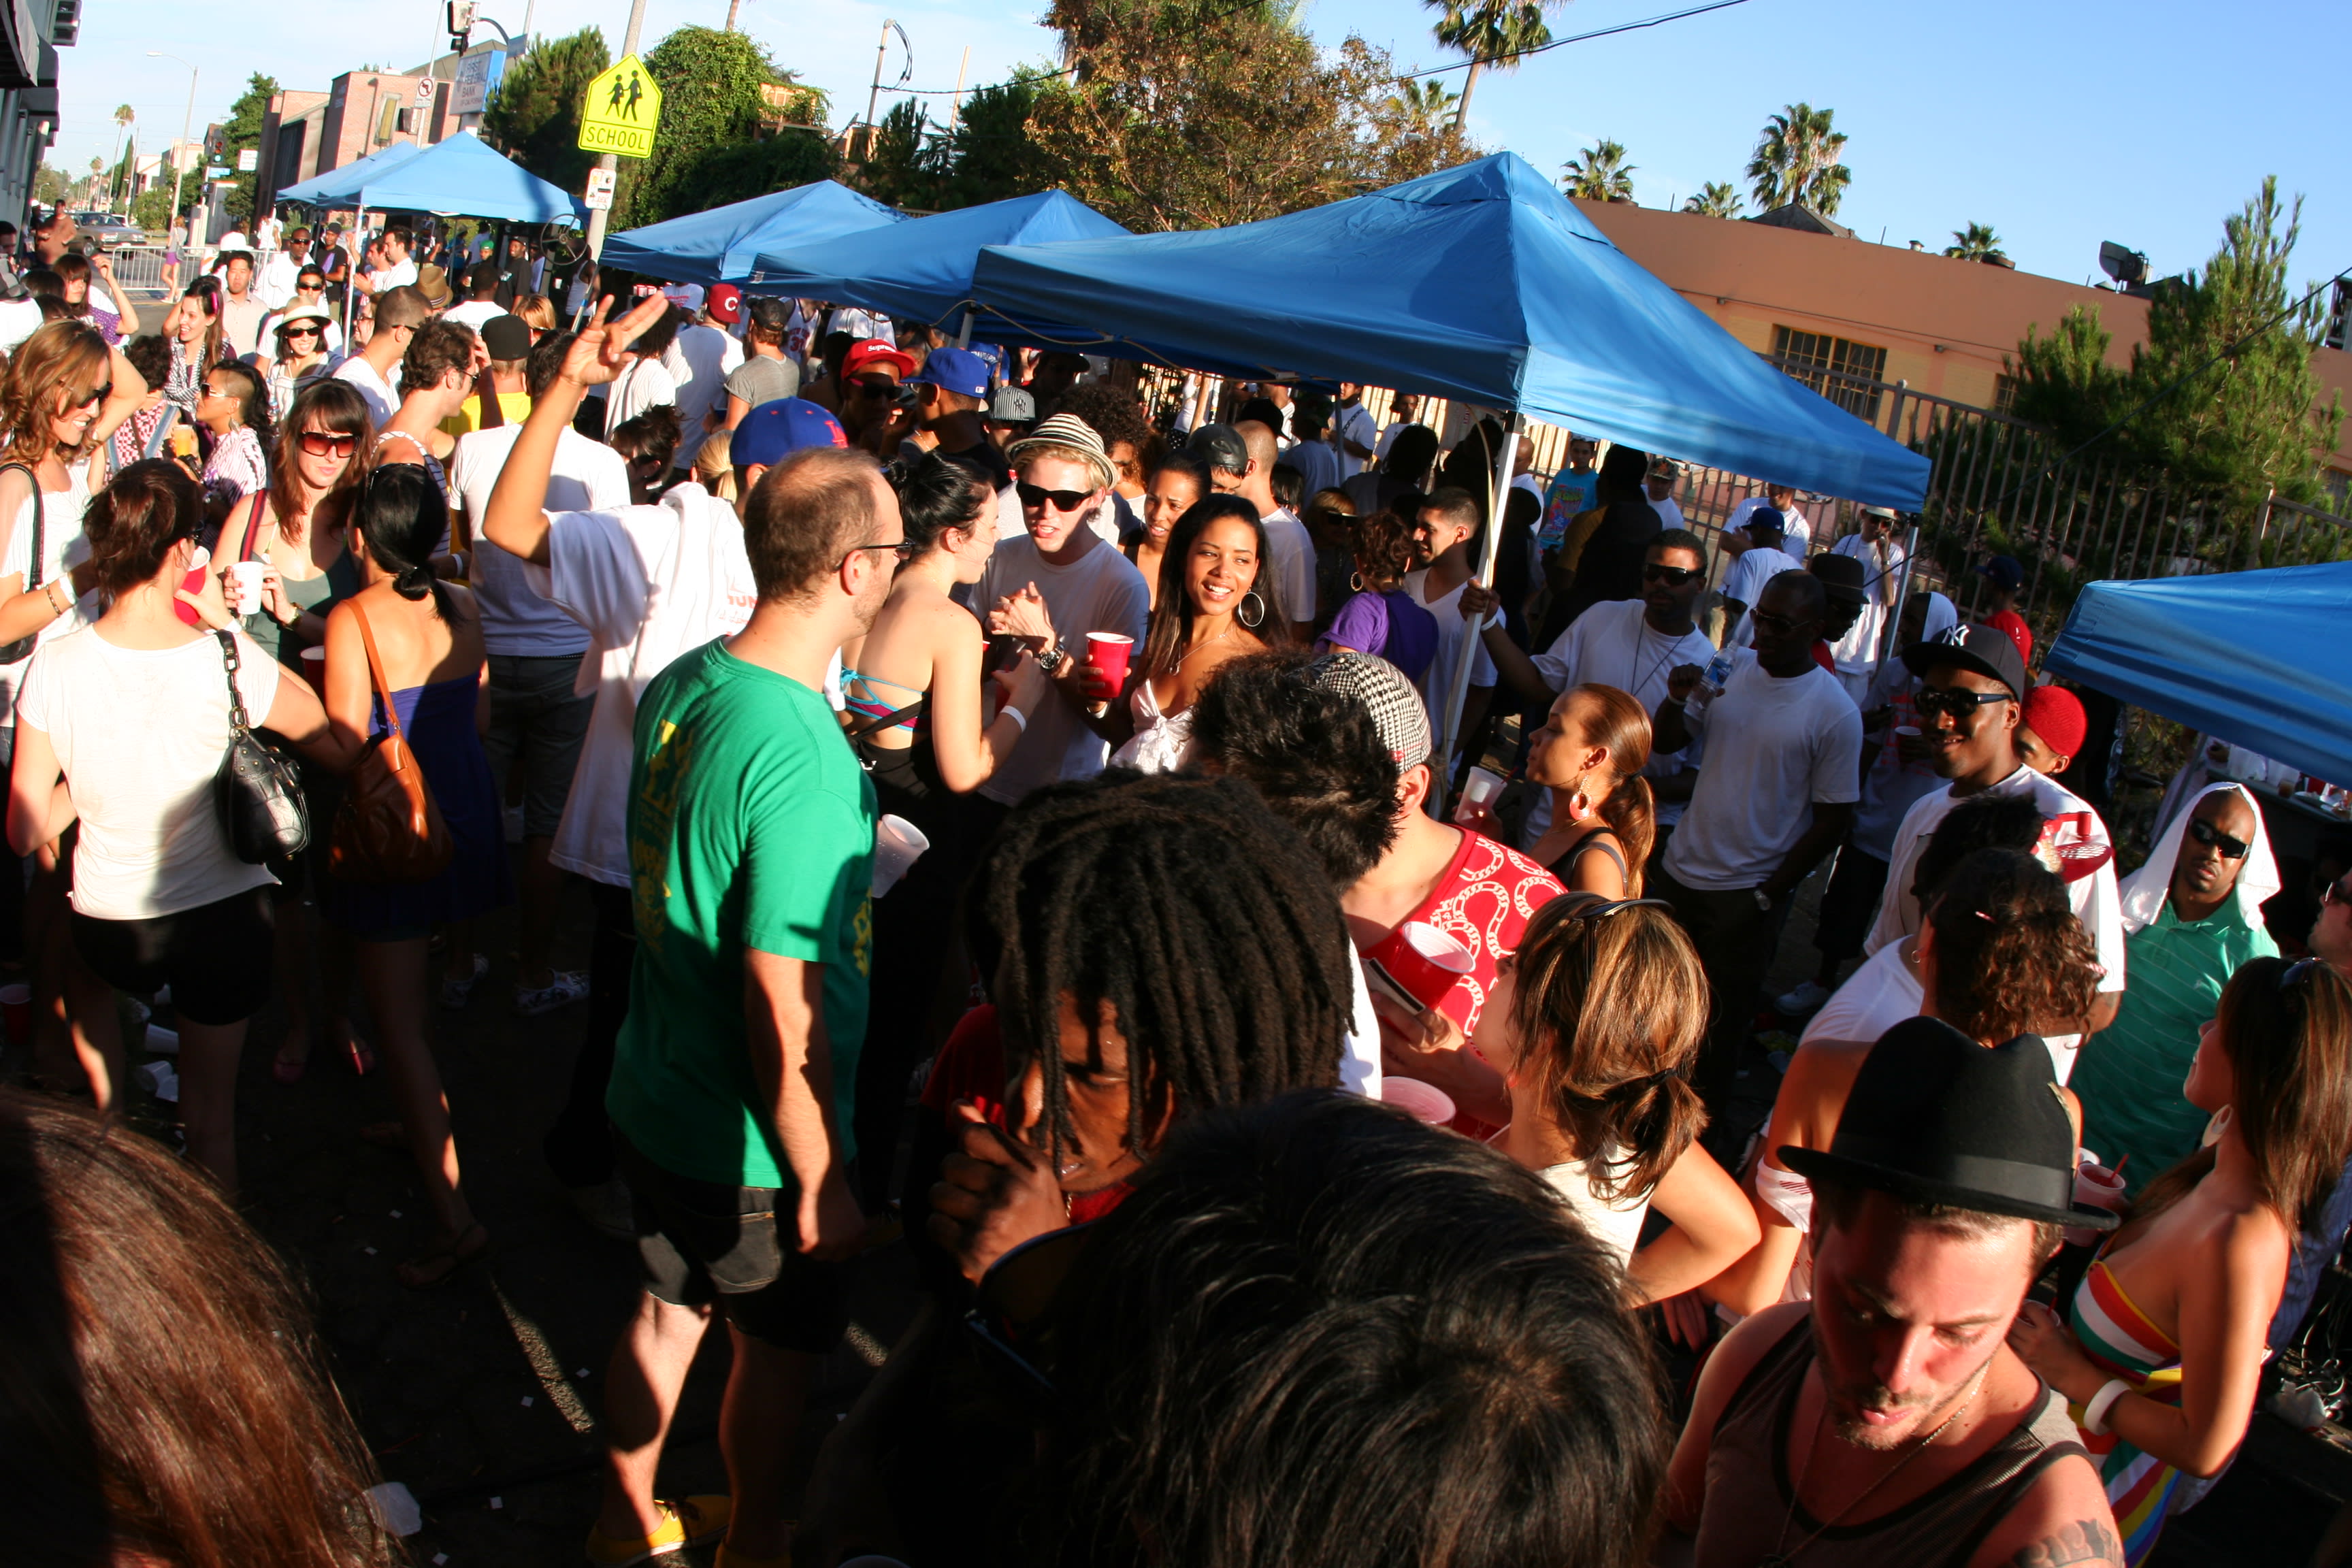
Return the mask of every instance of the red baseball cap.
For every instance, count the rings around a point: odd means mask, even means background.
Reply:
[[[710,286],[706,297],[705,308],[711,320],[732,325],[740,319],[741,308],[741,295],[738,288],[730,284],[720,283]]]
[[[877,339],[866,339],[859,342],[845,354],[841,374],[845,376],[855,376],[878,363],[891,365],[901,379],[913,374],[918,367],[912,356],[888,343]]]

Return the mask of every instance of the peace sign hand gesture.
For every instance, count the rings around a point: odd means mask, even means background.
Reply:
[[[658,293],[645,298],[618,321],[606,321],[614,301],[605,296],[568,350],[560,375],[583,388],[614,382],[628,362],[628,346],[660,321],[670,306],[667,299]]]

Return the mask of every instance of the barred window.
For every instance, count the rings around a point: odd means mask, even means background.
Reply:
[[[1786,373],[1847,411],[1874,425],[1880,412],[1882,394],[1875,383],[1883,382],[1887,350],[1822,334],[1811,333],[1775,325],[1772,355]]]

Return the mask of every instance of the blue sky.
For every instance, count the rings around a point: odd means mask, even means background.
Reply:
[[[1472,101],[1471,132],[1485,147],[1517,151],[1549,175],[1601,136],[1626,145],[1641,204],[1665,206],[1710,180],[1738,181],[1765,117],[1795,99],[1834,108],[1854,178],[1838,216],[1867,239],[1941,247],[1966,222],[1990,222],[2022,268],[2078,281],[2095,276],[2099,242],[2113,238],[2147,252],[2158,275],[2201,264],[2219,241],[2221,224],[2271,173],[2307,198],[2295,275],[2308,281],[2352,265],[2352,177],[2311,73],[2340,52],[2342,9],[2313,0],[2254,0],[2225,13],[2181,0],[2154,0],[2127,9],[2069,0],[1984,0],[1967,7],[1854,0],[1748,0],[1732,9],[1535,56],[1512,73],[1485,72]],[[61,53],[62,131],[51,161],[76,172],[116,148],[111,110],[130,101],[148,146],[178,133],[189,79],[184,67],[143,55],[165,47],[200,68],[194,124],[220,118],[251,70],[314,89],[359,64],[411,67],[439,41],[439,0],[320,0],[287,26],[284,8],[257,10],[253,29],[189,25],[201,13],[172,0],[91,0],[78,47]],[[863,110],[882,18],[897,17],[913,41],[915,88],[951,89],[966,46],[972,84],[1000,79],[1017,63],[1050,58],[1054,36],[1037,26],[1040,0],[742,0],[742,23],[784,63],[834,93],[835,121]],[[1327,45],[1353,31],[1393,50],[1402,68],[1444,64],[1420,0],[1314,0],[1306,26]],[[620,0],[532,0],[531,26],[551,35],[596,23],[617,43],[628,13]],[[1557,37],[1677,10],[1674,0],[1572,0],[1553,14]],[[682,24],[723,22],[726,0],[651,0],[645,43]],[[520,31],[525,0],[483,0],[483,10]],[[902,58],[894,39],[884,79],[898,79]]]

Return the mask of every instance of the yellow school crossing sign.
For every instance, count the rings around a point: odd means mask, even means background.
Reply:
[[[589,152],[642,159],[651,155],[662,103],[662,90],[636,55],[631,54],[592,80],[585,97],[577,146]]]

